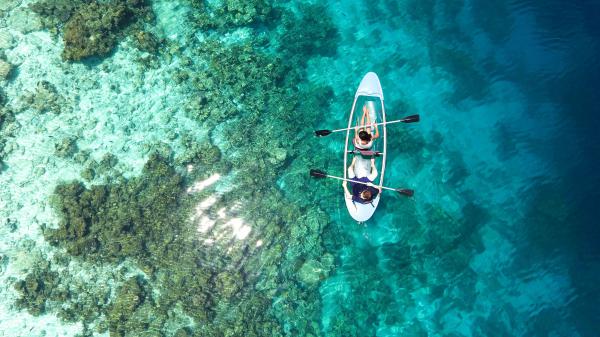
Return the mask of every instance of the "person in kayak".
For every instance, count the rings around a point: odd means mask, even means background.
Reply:
[[[379,133],[378,126],[374,123],[371,122],[369,110],[366,104],[363,107],[363,114],[361,118],[361,121],[359,126],[355,128],[355,136],[353,140],[354,145],[357,150],[362,151],[366,150],[370,150],[373,144],[373,140],[379,138]],[[373,127],[375,130],[375,135],[372,134]]]
[[[375,166],[374,159],[370,159],[370,172],[366,175],[364,175],[364,170],[357,167],[357,157],[354,157],[352,163],[348,169],[348,177],[357,183],[352,183],[352,193],[349,191],[346,180],[342,183],[345,193],[345,197],[352,200],[354,202],[365,204],[371,203],[374,198],[380,193],[380,189],[375,187],[366,185],[366,183],[372,183],[377,176],[378,172]],[[358,159],[363,161],[365,159]]]

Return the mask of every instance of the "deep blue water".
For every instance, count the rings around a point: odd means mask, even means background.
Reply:
[[[351,223],[342,205],[329,244],[341,261],[341,268],[320,288],[324,306],[323,325],[330,332],[336,324],[347,326],[344,334],[362,336],[439,336],[597,336],[600,319],[598,282],[600,278],[599,176],[600,134],[599,84],[600,80],[598,2],[528,1],[407,1],[333,1],[331,7],[342,34],[336,70],[345,69],[357,85],[359,75],[371,70],[379,73],[385,94],[388,118],[420,112],[423,120],[419,126],[392,126],[388,183],[395,187],[408,185],[418,191],[413,201],[390,196],[383,200],[374,220],[363,227]],[[350,101],[333,105],[339,116],[334,122],[341,123]],[[320,67],[318,75],[344,77]],[[336,98],[348,100],[348,92],[340,90]],[[406,217],[415,207],[418,217]],[[334,148],[337,140],[329,140]]]

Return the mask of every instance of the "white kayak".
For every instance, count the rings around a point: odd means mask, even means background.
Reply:
[[[352,161],[352,156],[357,156],[354,171],[357,178],[365,177],[370,171],[370,157],[351,152],[356,150],[353,141],[355,134],[354,128],[360,125],[363,112],[363,107],[367,109],[372,123],[386,123],[386,118],[384,104],[384,98],[380,82],[378,76],[373,72],[369,72],[363,77],[355,94],[354,100],[348,121],[348,128],[346,136],[346,143],[344,153],[344,179],[353,179],[348,176],[348,168]],[[387,153],[386,148],[386,124],[379,126],[380,137],[373,140],[373,144],[370,150],[381,152],[380,156],[375,157],[375,163],[378,174],[372,181],[373,185],[381,187],[384,182],[384,177],[386,158]],[[359,222],[364,222],[370,219],[374,213],[379,203],[381,196],[380,192],[371,202],[365,204],[357,202],[345,197],[346,206],[352,218]],[[348,183],[348,189],[352,191],[351,183]]]

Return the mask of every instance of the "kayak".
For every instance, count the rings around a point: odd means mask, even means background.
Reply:
[[[361,152],[356,150],[353,141],[355,134],[355,127],[361,126],[361,117],[365,108],[368,112],[372,123],[386,123],[386,118],[384,104],[384,98],[380,82],[378,76],[373,72],[369,72],[363,77],[355,94],[348,121],[348,129],[346,133],[346,140],[344,152],[344,179],[351,179],[348,175],[348,170],[354,155],[356,159],[354,171],[357,178],[367,175],[370,170],[370,161],[372,157],[370,154],[377,153],[375,157],[375,164],[378,174],[372,182],[375,187],[382,187],[384,182],[384,178],[386,158],[387,153],[386,148],[386,124],[378,126],[380,137],[373,140],[373,144],[370,150]],[[364,222],[370,219],[373,215],[379,203],[381,196],[381,192],[369,203],[363,204],[344,197],[348,211],[354,220],[360,222]],[[351,183],[348,183],[348,188],[351,192]],[[376,133],[372,128],[372,134]]]

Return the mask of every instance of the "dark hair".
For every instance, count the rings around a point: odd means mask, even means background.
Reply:
[[[368,189],[366,189],[361,192],[361,198],[362,198],[367,201],[371,201],[373,198],[372,192]]]
[[[367,131],[363,130],[359,132],[359,137],[360,139],[368,142],[371,141],[372,136]]]

